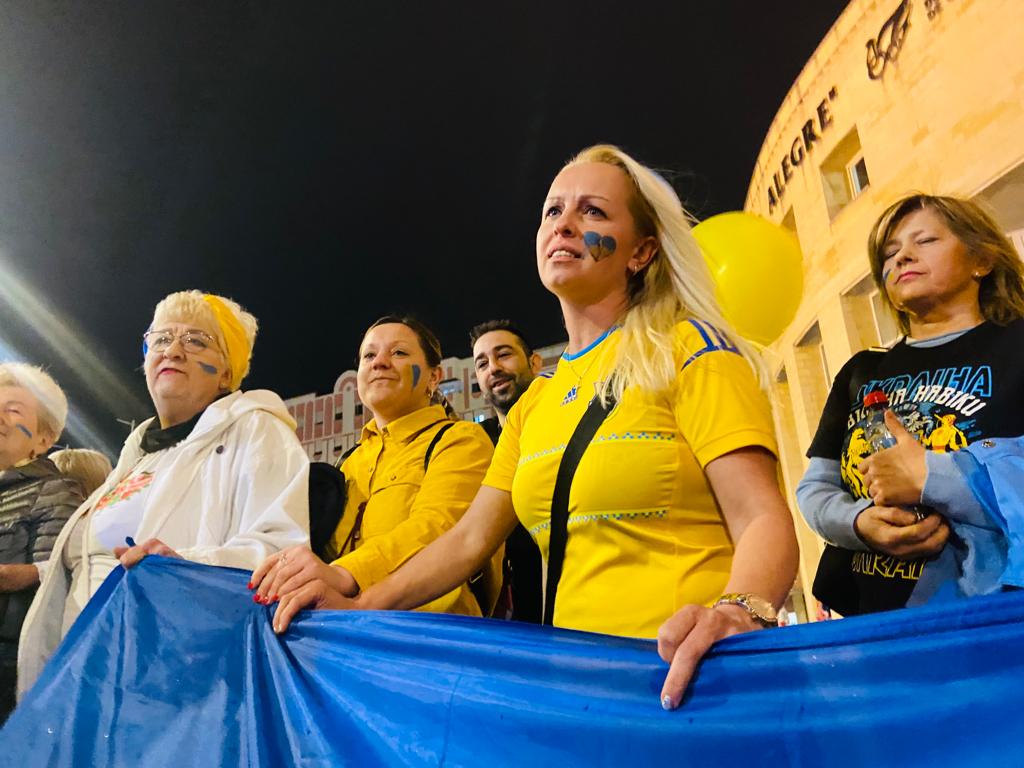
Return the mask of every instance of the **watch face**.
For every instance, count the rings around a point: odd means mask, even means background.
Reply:
[[[777,612],[770,602],[756,595],[749,594],[745,596],[746,601],[756,614],[770,621],[777,621]]]

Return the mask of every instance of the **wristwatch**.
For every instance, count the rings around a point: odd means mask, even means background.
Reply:
[[[778,613],[769,601],[755,594],[749,593],[728,593],[723,595],[715,602],[714,606],[725,605],[737,605],[746,610],[754,620],[766,627],[778,627]]]

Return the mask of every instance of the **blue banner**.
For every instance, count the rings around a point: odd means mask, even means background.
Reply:
[[[662,712],[657,699],[666,669],[652,643],[489,620],[410,613],[306,612],[279,638],[270,627],[271,609],[253,603],[246,585],[249,573],[151,557],[130,572],[115,571],[93,599],[29,695],[0,732],[0,756],[5,764],[23,768],[62,766],[394,766],[745,765],[1021,765],[1024,759],[1024,592],[874,616],[752,633],[722,641],[705,660],[687,699],[677,712]]]

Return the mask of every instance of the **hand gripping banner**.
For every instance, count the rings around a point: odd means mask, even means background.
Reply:
[[[270,630],[271,609],[253,603],[246,585],[249,573],[151,556],[131,572],[115,571],[95,596],[37,683],[0,733],[2,763],[22,768],[64,766],[461,766],[822,765],[1020,765],[1024,755],[1024,592],[938,606],[755,633],[722,641],[704,662],[680,710],[664,713],[657,699],[666,668],[656,655],[655,643],[496,621],[410,613],[306,612],[280,638]]]

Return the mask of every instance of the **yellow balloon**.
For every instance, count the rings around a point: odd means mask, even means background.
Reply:
[[[777,339],[793,319],[801,301],[803,278],[802,256],[797,238],[788,230],[754,214],[743,212],[729,212],[716,215],[698,224],[692,232],[702,250],[716,284],[716,291],[723,313],[740,335],[766,346]]]

